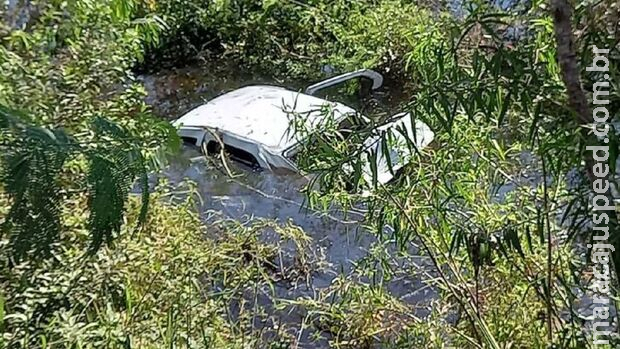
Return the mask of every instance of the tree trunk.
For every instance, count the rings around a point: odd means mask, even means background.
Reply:
[[[581,85],[579,64],[577,60],[574,37],[572,29],[572,21],[573,10],[568,0],[551,0],[551,12],[554,22],[554,28],[557,51],[557,57],[561,72],[562,78],[566,88],[569,105],[576,115],[577,120],[582,129],[581,134],[585,141],[592,145],[600,142],[589,130],[594,126],[593,114]],[[610,269],[615,269],[615,281],[611,283],[616,285],[616,294],[619,277],[620,267],[620,234],[617,213],[614,211],[609,214],[609,242],[616,248],[612,253]],[[591,185],[599,178],[594,175],[593,168],[595,162],[591,153],[585,152],[584,158],[587,176]],[[613,195],[611,189],[614,185],[613,180],[616,169],[613,163],[606,179],[609,183],[609,189],[605,194],[610,203],[614,203]],[[612,128],[609,132],[614,132]]]

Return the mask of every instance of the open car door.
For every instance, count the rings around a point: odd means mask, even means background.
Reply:
[[[365,152],[363,160],[362,173],[364,179],[371,187],[375,182],[375,178],[377,184],[385,184],[393,178],[396,172],[411,161],[412,157],[416,155],[416,152],[426,147],[434,139],[434,134],[430,128],[423,122],[419,120],[414,121],[410,113],[400,113],[392,117],[393,121],[377,128],[373,134],[364,143]]]

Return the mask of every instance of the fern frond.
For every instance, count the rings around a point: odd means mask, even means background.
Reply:
[[[63,167],[69,158],[84,155],[89,165],[84,185],[88,193],[88,208],[90,213],[87,225],[91,234],[90,252],[95,253],[104,243],[109,244],[120,232],[126,210],[126,203],[133,183],[137,178],[142,191],[142,206],[138,219],[138,228],[146,221],[150,196],[148,187],[147,162],[138,143],[128,132],[121,127],[102,118],[95,119],[92,124],[94,138],[80,144],[63,130],[31,125],[19,113],[0,105],[0,139],[2,150],[0,157],[0,181],[12,205],[1,227],[0,234],[8,236],[10,250],[17,261],[24,259],[40,259],[48,257],[52,251],[52,245],[61,238],[63,190],[60,178],[63,174]]]
[[[90,166],[87,178],[89,189],[88,205],[90,213],[88,225],[91,235],[91,252],[96,252],[104,243],[110,243],[114,237],[120,230],[125,210],[125,203],[128,197],[129,189],[133,178],[126,154],[120,152],[104,154],[93,152],[88,157]]]
[[[7,150],[3,152],[0,174],[4,189],[11,199],[12,203],[9,213],[2,227],[3,234],[9,234],[10,247],[14,256],[18,260],[31,256],[47,257],[51,251],[50,245],[58,240],[61,229],[60,211],[61,197],[61,188],[58,181],[58,177],[69,154],[70,137],[59,130],[51,131],[36,127],[28,126],[21,129],[16,136],[9,139]]]
[[[137,177],[141,190],[141,208],[138,218],[137,227],[141,227],[147,218],[150,195],[148,184],[148,176],[146,162],[140,148],[129,134],[118,125],[102,118],[96,118],[93,122],[93,127],[98,141],[107,140],[104,147],[98,147],[94,153],[90,154],[89,159],[91,167],[89,175],[89,206],[91,214],[89,225],[92,235],[91,251],[96,251],[103,242],[109,243],[120,230],[120,225],[110,224],[116,220],[121,221],[125,211],[124,205],[126,201],[133,182]],[[113,180],[105,185],[99,179],[101,175]],[[104,206],[107,202],[119,205],[108,209]],[[106,214],[97,216],[98,210],[103,210]],[[109,190],[105,192],[107,184]]]

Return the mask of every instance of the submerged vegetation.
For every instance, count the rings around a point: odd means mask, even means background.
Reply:
[[[463,4],[458,14],[449,14],[448,4],[390,0],[363,1],[347,0],[277,1],[241,0],[156,0],[40,1],[3,2],[0,55],[0,324],[2,348],[92,348],[106,347],[303,348],[307,347],[380,348],[580,348],[593,346],[591,308],[592,282],[591,180],[587,145],[602,144],[591,132],[593,122],[577,99],[592,103],[594,82],[603,80],[603,73],[584,69],[593,63],[593,46],[609,49],[609,119],[618,122],[619,3],[611,1],[566,3],[560,0],[516,3],[504,9],[484,1]],[[363,233],[378,237],[368,254],[323,287],[313,287],[311,280],[329,263],[309,235],[293,223],[256,219],[240,222],[220,218],[204,223],[191,182],[181,195],[164,182],[154,186],[147,175],[162,170],[167,154],[177,150],[179,141],[169,124],[153,116],[136,73],[203,62],[234,61],[237,65],[283,78],[313,80],[328,74],[362,68],[380,69],[413,95],[401,108],[429,124],[437,136],[388,186],[363,180],[363,161],[377,154],[363,142],[388,116],[382,115],[346,134],[329,123],[303,146],[299,165],[316,176],[305,192],[311,209],[363,213]],[[426,304],[411,304],[391,292],[388,284],[396,278],[421,278],[422,288],[430,290]],[[609,214],[609,241],[618,249],[608,258],[616,264],[610,270],[612,303],[617,302],[619,250],[617,217]],[[611,122],[609,167],[616,168],[618,143]],[[610,311],[610,330],[618,329],[616,311]],[[617,336],[609,335],[610,347],[617,345]],[[571,72],[573,62],[582,69]]]

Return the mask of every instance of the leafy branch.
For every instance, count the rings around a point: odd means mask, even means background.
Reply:
[[[0,136],[4,149],[0,161],[0,182],[11,203],[11,208],[1,227],[1,234],[8,234],[11,254],[15,260],[32,259],[36,260],[49,257],[53,251],[53,244],[62,239],[62,209],[66,191],[66,175],[77,180],[77,187],[88,192],[88,208],[90,213],[87,224],[90,234],[90,253],[96,253],[104,243],[109,244],[119,234],[122,224],[130,191],[137,178],[141,193],[141,208],[137,224],[141,226],[146,220],[150,198],[149,194],[146,159],[142,152],[140,142],[121,127],[103,118],[95,118],[91,125],[92,139],[86,142],[80,142],[61,128],[52,129],[30,124],[25,116],[4,106],[0,106]],[[68,173],[66,166],[70,160],[87,159],[83,176]]]

